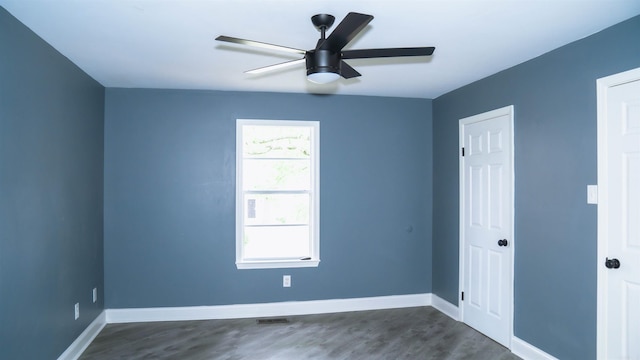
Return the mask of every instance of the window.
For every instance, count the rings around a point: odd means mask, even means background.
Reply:
[[[300,267],[316,267],[319,263],[319,121],[237,120],[236,137],[236,265],[240,269]]]

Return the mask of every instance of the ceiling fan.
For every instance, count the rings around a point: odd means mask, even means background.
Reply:
[[[215,40],[281,51],[303,55],[303,58],[247,71],[245,73],[256,74],[279,69],[305,62],[307,71],[307,79],[315,83],[324,84],[334,81],[341,77],[348,79],[362,75],[343,60],[352,59],[418,56],[428,56],[433,54],[435,47],[382,48],[353,50],[342,50],[373,18],[372,15],[350,12],[327,38],[326,32],[333,24],[336,17],[326,14],[319,14],[311,17],[312,24],[322,33],[314,49],[308,50],[297,49],[278,45],[226,36],[218,36]]]

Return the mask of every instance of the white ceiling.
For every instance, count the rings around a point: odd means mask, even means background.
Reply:
[[[17,18],[105,87],[123,87],[350,94],[423,98],[434,98],[459,87],[530,59],[568,43],[587,36],[640,13],[640,0],[376,0],[50,0],[0,0],[0,4]],[[351,11],[374,15],[374,21],[346,47],[351,49],[391,47],[436,46],[433,57],[348,60],[349,64],[361,73],[361,77],[323,86],[306,82],[304,65],[260,75],[246,75],[243,71],[295,59],[293,55],[214,41],[215,36],[224,35],[304,49],[313,48],[320,35],[309,20],[313,14],[326,13],[336,16],[334,27]]]

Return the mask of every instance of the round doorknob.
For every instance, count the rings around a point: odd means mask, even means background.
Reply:
[[[502,240],[498,240],[498,245],[501,246],[506,246],[508,245],[508,241],[505,239],[500,239]]]
[[[620,261],[617,259],[612,259],[606,258],[605,265],[607,268],[612,269],[618,269],[620,266]]]

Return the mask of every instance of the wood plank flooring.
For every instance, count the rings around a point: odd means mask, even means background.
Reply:
[[[462,323],[454,321],[431,307],[410,308],[287,317],[288,323],[277,323],[260,324],[254,319],[215,320],[114,324],[107,325],[82,355],[79,360],[133,359],[237,360],[368,359],[495,359],[501,360],[520,359],[507,349]]]

